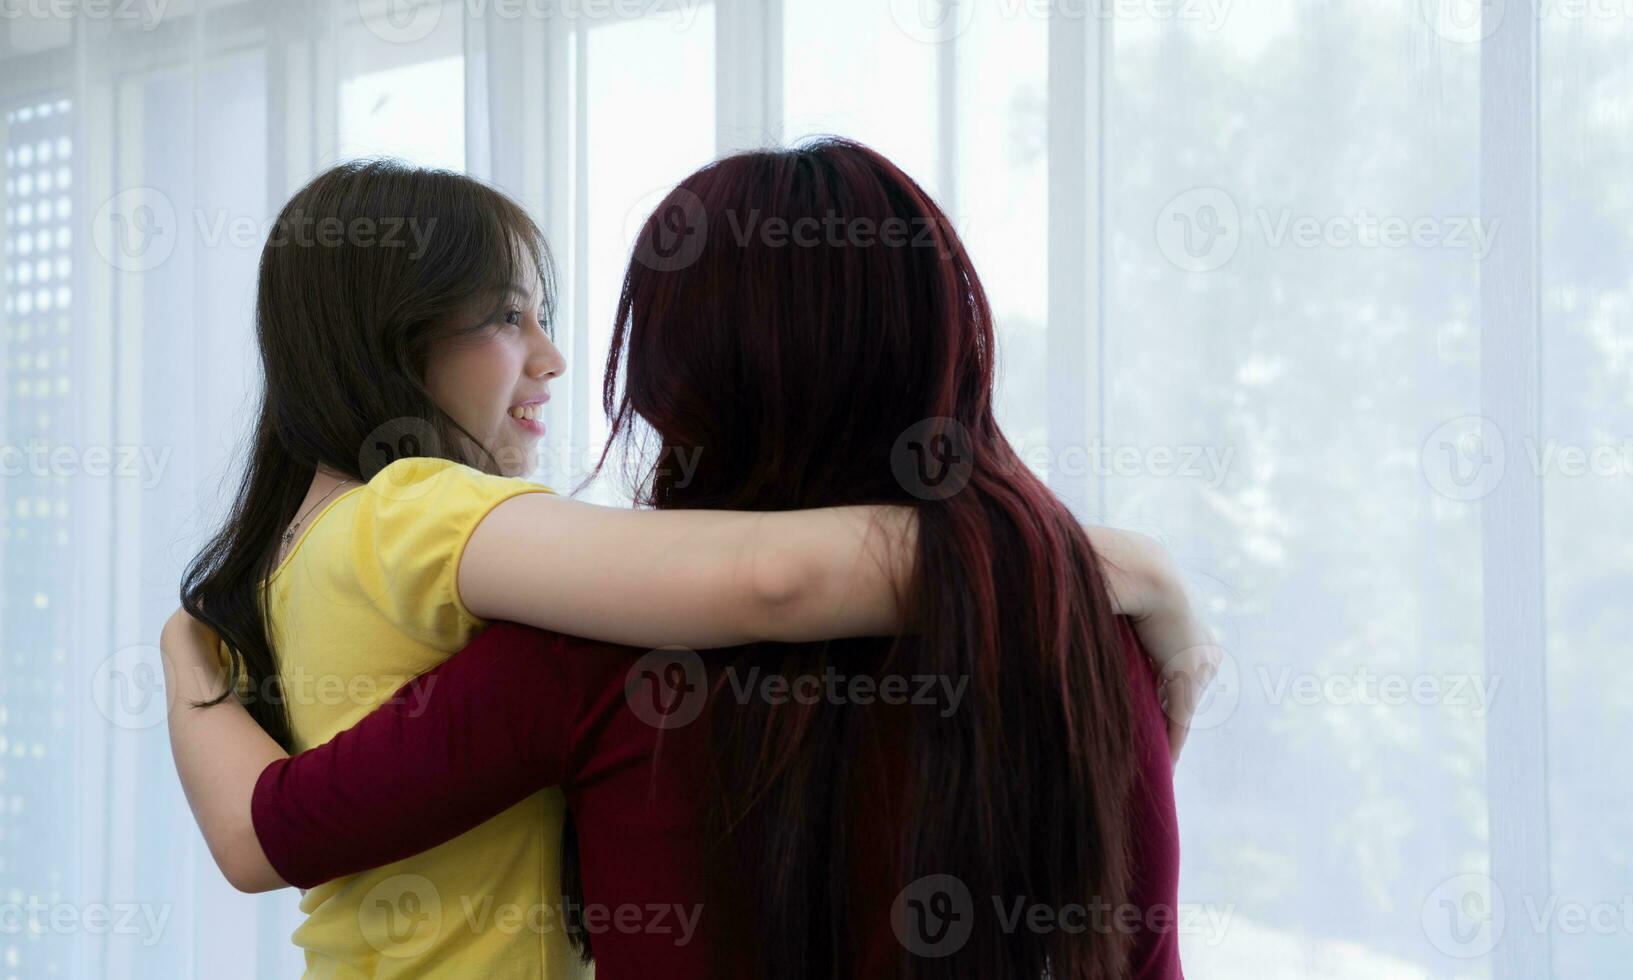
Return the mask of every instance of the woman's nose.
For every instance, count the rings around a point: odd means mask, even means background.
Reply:
[[[528,375],[537,378],[553,378],[561,376],[565,372],[566,363],[562,353],[542,330],[537,348],[531,353],[528,364]]]

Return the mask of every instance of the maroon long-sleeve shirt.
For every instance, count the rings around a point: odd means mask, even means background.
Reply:
[[[326,744],[268,766],[257,781],[252,808],[255,829],[269,861],[285,880],[301,888],[389,863],[447,841],[547,786],[561,785],[576,827],[586,907],[601,909],[600,919],[589,919],[599,980],[719,977],[721,950],[747,947],[722,916],[708,916],[700,797],[707,774],[702,724],[680,724],[685,706],[669,705],[668,728],[659,728],[637,699],[646,695],[641,652],[503,623],[485,629],[463,652],[405,686],[390,702]],[[1145,924],[1136,927],[1130,974],[1136,980],[1182,979],[1177,938],[1178,831],[1164,717],[1148,664],[1126,622],[1122,628],[1134,716],[1139,775],[1133,808],[1135,880],[1129,903]],[[894,887],[876,874],[889,865],[883,858],[857,870],[853,921],[881,924],[856,940],[861,977],[890,977],[900,961],[904,943],[888,925]],[[620,928],[617,910],[626,910],[633,928]],[[877,817],[888,821],[888,803],[882,799]]]

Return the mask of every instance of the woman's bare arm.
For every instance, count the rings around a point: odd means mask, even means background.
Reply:
[[[1215,675],[1225,654],[1199,616],[1189,594],[1184,577],[1168,552],[1155,540],[1139,533],[1085,525],[1092,546],[1100,558],[1115,611],[1130,618],[1141,644],[1158,671],[1164,709],[1168,719],[1171,760],[1177,764],[1202,695]]]
[[[258,725],[243,706],[231,697],[211,707],[194,706],[221,693],[225,680],[216,652],[219,641],[213,631],[179,609],[166,623],[161,638],[166,684],[170,739],[174,761],[188,801],[214,859],[231,884],[243,892],[264,892],[286,886],[270,865],[260,845],[252,823],[250,806],[256,781],[267,764],[288,754]]]
[[[638,646],[720,647],[758,641],[788,642],[895,633],[904,626],[898,601],[913,573],[917,523],[906,507],[848,507],[786,512],[640,511],[601,507],[550,495],[528,494],[497,506],[472,534],[459,567],[459,589],[468,609],[482,618],[505,619],[579,636]],[[1143,534],[1085,525],[1103,567],[1116,612],[1128,616],[1161,675],[1176,764],[1196,707],[1223,655],[1197,614],[1181,574],[1163,547]]]
[[[862,506],[765,513],[690,510],[660,511],[603,507],[554,495],[526,493],[496,506],[473,531],[460,562],[457,585],[466,607],[480,618],[509,620],[582,637],[637,646],[723,647],[761,641],[788,642],[895,633],[903,625],[898,600],[913,573],[917,520],[911,508]]]

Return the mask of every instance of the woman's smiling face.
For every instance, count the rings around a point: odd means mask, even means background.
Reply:
[[[502,476],[522,476],[536,468],[539,442],[545,432],[543,405],[550,399],[549,382],[564,373],[566,364],[550,335],[550,325],[544,321],[543,288],[536,269],[528,267],[528,280],[515,285],[495,316],[482,324],[464,323],[431,344],[426,369],[426,385],[434,401],[492,455]]]

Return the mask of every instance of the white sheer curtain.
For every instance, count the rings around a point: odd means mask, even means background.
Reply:
[[[219,511],[256,384],[250,335],[255,265],[268,220],[295,187],[330,162],[381,153],[472,172],[518,195],[542,221],[562,267],[561,333],[571,365],[542,477],[574,486],[605,437],[596,395],[631,227],[672,182],[720,152],[831,131],[876,144],[943,201],[973,250],[998,312],[1004,422],[1025,455],[1083,515],[1162,536],[1188,569],[1231,655],[1177,777],[1184,845],[1185,958],[1192,977],[1613,977],[1633,960],[1632,675],[1625,641],[1633,627],[1633,214],[1633,10],[1617,2],[1157,0],[631,0],[627,3],[254,0],[91,4],[0,0],[0,144],[4,145],[0,547],[0,978],[292,975],[295,894],[250,898],[230,891],[205,854],[170,770],[153,645],[185,562]]]

